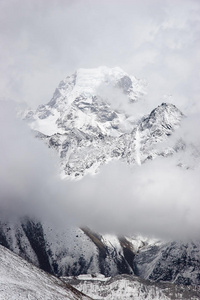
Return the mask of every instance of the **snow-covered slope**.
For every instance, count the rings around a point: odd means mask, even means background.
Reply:
[[[81,300],[91,299],[74,288],[60,280],[48,274],[24,260],[4,247],[0,246],[0,299],[5,300],[23,300],[27,299],[42,300],[46,299],[51,300],[74,300],[83,299]]]
[[[155,283],[144,280],[132,275],[120,275],[111,278],[96,274],[90,275],[81,275],[77,277],[62,277],[62,280],[48,274],[34,266],[2,246],[0,246],[0,299],[7,300],[23,300],[27,299],[42,300],[76,300],[80,299],[84,300],[88,299],[123,300],[129,299],[142,300],[144,299],[151,300],[155,299],[160,300],[181,300],[198,300],[200,297],[200,288],[196,286],[191,287],[191,286],[176,285],[167,283]]]
[[[41,106],[35,111],[29,111],[25,113],[24,118],[28,121],[31,128],[36,131],[36,136],[46,142],[49,147],[56,149],[60,157],[62,173],[62,177],[79,178],[88,173],[96,173],[100,166],[112,160],[117,159],[133,164],[140,164],[161,155],[166,156],[173,154],[176,150],[175,146],[160,148],[155,145],[167,140],[179,126],[184,116],[179,109],[172,104],[168,103],[164,103],[156,108],[147,115],[135,119],[133,114],[135,102],[141,101],[145,93],[144,83],[132,76],[128,76],[125,72],[118,68],[110,69],[106,67],[101,67],[96,69],[81,69],[61,82],[55,92],[50,102],[45,105]]]
[[[200,288],[196,286],[188,287],[166,283],[155,283],[144,280],[141,279],[132,275],[119,275],[115,277],[111,278],[105,278],[102,276],[97,274],[96,276],[78,276],[78,278],[62,278],[67,282],[71,284],[79,290],[91,296],[96,299],[115,300],[126,300],[130,299],[139,300],[171,300],[169,299],[178,300],[182,299],[185,300],[196,300],[200,299]]]
[[[121,125],[125,122],[130,129],[130,125],[126,116],[120,112],[115,112],[110,101],[110,95],[117,91],[122,98],[124,94],[124,101],[133,102],[139,99],[144,93],[144,88],[142,83],[134,77],[130,77],[123,71],[119,68],[115,68],[111,69],[106,67],[100,67],[96,69],[80,69],[75,73],[61,81],[52,98],[48,104],[40,106],[38,108],[35,112],[29,111],[25,118],[29,121],[32,128],[46,135],[52,135],[58,133],[62,134],[73,129],[79,130],[84,132],[88,131],[96,136],[100,133],[111,135],[118,135],[119,133],[116,127]],[[121,128],[120,132],[124,130]]]
[[[123,273],[130,274],[134,273],[134,269],[133,262],[135,254],[146,242],[136,237],[129,239],[125,237],[118,237],[110,235],[101,235],[86,228],[69,227],[60,229],[56,228],[53,224],[42,223],[26,218],[17,221],[9,220],[10,221],[0,223],[0,244],[6,247],[35,265],[50,273],[60,276],[64,276],[84,274],[101,273],[107,276],[112,276]]]
[[[164,281],[187,285],[200,285],[200,245],[198,241],[185,243],[177,242],[167,242],[155,240],[151,240],[140,236],[124,237],[119,237],[112,235],[102,235],[93,231],[86,227],[81,229],[76,227],[71,227],[59,229],[51,224],[41,223],[26,218],[22,220],[6,222],[0,224],[0,243],[35,265],[52,274],[59,276],[77,276],[81,274],[91,274],[100,273],[106,276],[115,276],[119,274],[134,274],[144,279],[157,282]]]

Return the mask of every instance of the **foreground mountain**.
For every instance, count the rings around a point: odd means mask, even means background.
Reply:
[[[83,228],[71,227],[58,229],[51,224],[41,223],[26,218],[22,220],[1,223],[0,230],[0,243],[25,259],[44,270],[57,276],[77,276],[81,274],[91,274],[100,273],[108,277],[120,274],[133,274],[144,279],[156,282],[171,282],[176,284],[191,285],[200,285],[200,246],[199,242],[167,242],[147,239],[138,236],[132,237],[119,237],[112,235],[102,235],[93,231],[88,228]]]
[[[124,300],[129,299],[142,300],[144,299],[151,300],[155,299],[160,300],[180,299],[187,300],[197,300],[200,296],[200,289],[196,286],[191,287],[177,286],[172,284],[162,283],[152,283],[130,275],[119,275],[112,278],[108,277],[106,278],[102,275],[95,274],[91,276],[87,275],[83,275],[76,277],[63,277],[61,280],[48,274],[22,259],[5,248],[0,245],[0,274],[0,298],[5,300],[16,299],[22,300],[29,299],[33,299],[38,300],[43,299],[54,300],[59,299],[74,300],[83,299],[81,300],[91,299]]]
[[[65,283],[57,278],[50,275],[39,269],[8,250],[0,245],[0,299],[7,300],[15,299],[19,300],[32,299],[38,300],[42,299],[55,300],[57,299],[62,300],[87,300],[91,299],[68,284]]]

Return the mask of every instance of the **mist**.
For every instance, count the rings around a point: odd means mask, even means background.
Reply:
[[[50,218],[55,206],[59,205],[62,194],[62,186],[59,174],[59,163],[56,154],[40,141],[35,138],[33,133],[25,122],[17,118],[17,111],[19,110],[19,106],[15,103],[10,101],[0,101],[0,125],[1,129],[0,134],[1,145],[0,166],[0,188],[1,192],[0,197],[0,204],[1,216],[21,217],[25,215],[31,215],[40,218],[40,217],[44,218],[49,215]]]
[[[152,109],[161,102],[163,95],[172,95],[174,104],[187,113],[193,113],[200,110],[198,98],[200,73],[197,67],[199,63],[199,27],[200,4],[198,0],[184,0],[166,1],[156,0],[94,1],[89,0],[83,1],[58,0],[42,1],[12,0],[8,1],[1,1],[0,6],[1,27],[0,36],[2,46],[0,64],[0,88],[2,97],[20,102],[25,102],[34,109],[39,104],[45,104],[50,100],[55,88],[62,79],[71,74],[78,68],[91,68],[103,65],[110,67],[118,66],[131,75],[146,79],[148,83],[148,102]]]

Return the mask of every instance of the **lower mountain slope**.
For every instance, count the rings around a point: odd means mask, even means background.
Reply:
[[[46,299],[51,300],[87,300],[91,299],[68,284],[65,283],[59,279],[50,275],[29,263],[23,259],[0,245],[0,299],[7,300],[15,299],[20,300],[31,299],[38,300],[42,300]]]
[[[27,218],[18,220],[3,222],[0,223],[0,244],[6,247],[30,262],[51,274],[58,276],[75,276],[82,274],[102,273],[106,276],[113,276],[119,274],[130,274],[134,273],[134,269],[133,260],[138,247],[142,245],[142,241],[136,241],[136,247],[124,237],[120,239],[114,236],[104,236],[94,232],[87,228],[68,227],[61,230],[54,227],[49,224],[37,222]]]
[[[83,276],[81,275],[76,278],[63,278],[64,281],[68,282],[81,291],[91,296],[95,299],[116,300],[129,300],[127,299],[142,300],[144,299],[149,300],[190,300],[196,300],[200,299],[200,286],[189,286],[177,285],[169,283],[156,283],[145,280],[132,275],[119,275],[115,277],[111,278],[106,278],[97,274],[97,276]]]

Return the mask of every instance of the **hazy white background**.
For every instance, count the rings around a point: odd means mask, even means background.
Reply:
[[[171,94],[180,108],[187,110],[199,108],[198,96],[200,92],[199,87],[200,72],[198,67],[200,60],[200,2],[196,0],[114,0],[107,1],[101,0],[47,0],[34,1],[20,0],[0,0],[0,24],[1,34],[0,85],[1,97],[10,98],[19,101],[24,101],[33,107],[49,101],[55,88],[61,79],[81,67],[90,68],[104,65],[112,67],[119,66],[127,72],[139,78],[146,78],[149,83],[149,97],[158,104],[164,94]]]
[[[199,128],[200,62],[200,2],[196,0],[163,0],[79,1],[54,1],[0,0],[0,31],[1,35],[0,78],[0,105],[0,131],[1,149],[0,164],[1,206],[19,210],[27,206],[39,213],[53,212],[64,215],[66,219],[72,218],[76,224],[88,224],[100,230],[127,233],[137,231],[147,234],[157,234],[163,236],[179,236],[187,232],[189,236],[200,231],[200,208],[199,169],[186,171],[176,167],[176,160],[157,160],[152,163],[130,169],[122,164],[113,164],[106,166],[98,176],[86,178],[78,182],[59,182],[58,177],[57,161],[45,146],[31,137],[29,131],[22,122],[15,118],[13,101],[25,103],[34,108],[49,101],[59,81],[80,67],[91,68],[106,65],[111,67],[118,66],[130,74],[148,81],[148,94],[146,98],[151,109],[161,103],[164,95],[171,95],[170,101],[189,116],[182,132],[188,143],[199,143],[200,139],[197,128]]]

